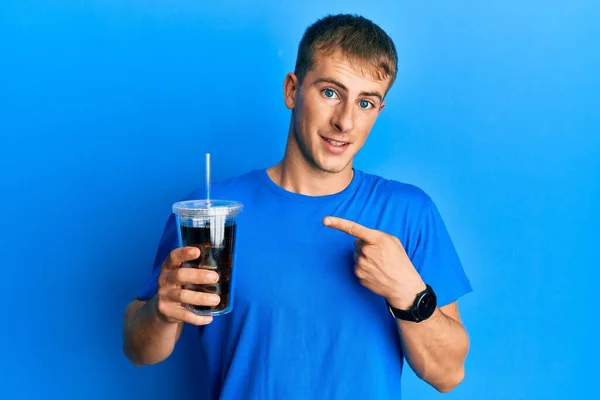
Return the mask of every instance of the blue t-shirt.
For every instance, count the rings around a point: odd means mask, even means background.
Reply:
[[[362,286],[354,274],[354,238],[344,233],[324,226],[321,221],[328,215],[344,218],[398,237],[423,280],[432,286],[438,297],[439,306],[447,305],[472,290],[441,217],[430,197],[417,187],[382,178],[356,170],[352,182],[338,194],[314,197],[289,192],[275,184],[263,168],[214,184],[211,198],[242,201],[244,208],[237,220],[237,238],[234,263],[235,277],[234,307],[231,313],[215,317],[211,324],[197,329],[205,371],[198,371],[198,379],[203,380],[204,393],[198,398],[217,399],[379,399],[400,399],[403,359],[397,324],[387,310],[385,299]],[[140,299],[149,299],[156,293],[161,264],[171,250],[179,246],[175,221],[172,216],[168,221],[156,255],[153,274],[139,294]],[[203,198],[203,192],[198,189],[187,198]]]

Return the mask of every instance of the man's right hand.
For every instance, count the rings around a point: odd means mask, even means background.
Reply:
[[[216,306],[220,301],[220,297],[215,294],[199,292],[182,288],[186,284],[214,284],[220,279],[216,272],[204,269],[181,267],[182,263],[196,259],[200,256],[200,249],[193,247],[181,247],[172,251],[162,265],[161,273],[158,280],[157,311],[159,318],[168,323],[179,323],[184,322],[195,325],[207,325],[214,319],[210,316],[200,316],[184,308],[184,304],[202,306]]]

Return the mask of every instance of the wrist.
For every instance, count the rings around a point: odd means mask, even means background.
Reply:
[[[173,325],[176,323],[168,320],[165,315],[160,312],[158,305],[158,294],[149,300],[147,304],[149,307],[149,311],[151,314],[151,318],[154,324],[161,326],[168,326]]]
[[[411,287],[412,288],[405,293],[409,294],[398,294],[385,299],[391,306],[400,310],[408,310],[412,308],[419,293],[423,292],[426,288],[426,284],[422,281],[420,282]]]
[[[429,319],[436,310],[437,306],[437,297],[431,286],[425,284],[425,289],[417,293],[412,301],[412,304],[408,305],[409,303],[408,299],[398,300],[395,301],[396,305],[395,306],[388,301],[388,309],[391,315],[396,319],[417,322],[417,323]],[[406,291],[410,293],[412,289]],[[415,291],[420,290],[415,288]],[[405,307],[403,309],[398,307]]]

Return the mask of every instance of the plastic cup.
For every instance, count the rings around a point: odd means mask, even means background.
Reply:
[[[180,246],[190,246],[197,247],[201,253],[197,259],[184,263],[182,267],[207,269],[216,271],[219,275],[219,281],[215,284],[184,284],[185,289],[218,294],[221,298],[220,304],[212,306],[183,305],[189,310],[199,315],[220,315],[228,313],[233,309],[235,273],[234,262],[237,225],[236,218],[243,208],[243,204],[237,201],[219,200],[191,200],[174,203],[172,209],[177,221],[179,242]]]

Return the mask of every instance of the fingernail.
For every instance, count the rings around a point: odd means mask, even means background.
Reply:
[[[210,272],[212,273],[209,273],[209,277],[208,278],[214,282],[217,282],[219,280],[219,276],[218,273],[214,272]]]
[[[218,304],[220,301],[220,297],[218,296],[211,296],[210,299],[211,303],[214,304]]]
[[[329,218],[325,218],[324,220],[324,224],[327,226],[330,225],[330,221],[331,222]]]

